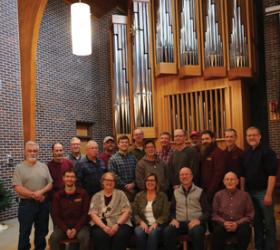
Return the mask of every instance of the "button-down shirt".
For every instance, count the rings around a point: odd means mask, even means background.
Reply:
[[[158,159],[162,160],[163,161],[164,161],[167,165],[173,152],[173,150],[170,146],[167,148],[162,148],[162,150],[158,151],[157,154]]]
[[[235,173],[239,176],[240,176],[241,161],[241,157],[244,151],[238,147],[236,146],[230,151],[227,149],[224,150],[226,159],[226,172],[227,172],[231,171]]]
[[[81,161],[76,164],[77,180],[77,184],[85,189],[90,197],[96,193],[101,190],[100,180],[106,169],[103,161],[97,158],[95,162],[90,160],[86,155]]]
[[[112,156],[109,161],[108,165],[108,169],[116,174],[118,178],[118,188],[119,188],[123,189],[125,185],[130,183],[135,182],[135,169],[137,161],[134,155],[128,154],[122,154],[118,152]]]
[[[247,192],[242,191],[238,189],[233,190],[235,191],[231,191],[224,189],[214,195],[213,206],[212,220],[222,224],[226,221],[232,221],[238,224],[251,223],[253,219],[254,215],[254,210],[252,202]]]
[[[74,193],[70,194],[66,194],[65,190],[61,190],[55,193],[52,204],[52,216],[55,225],[56,225],[65,232],[69,229],[75,228],[78,232],[83,226],[87,224],[88,220],[88,216],[87,214],[89,207],[89,198],[85,190],[80,188],[77,188]]]

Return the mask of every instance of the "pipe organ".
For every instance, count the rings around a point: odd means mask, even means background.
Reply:
[[[115,22],[122,17],[112,16],[112,59],[114,114],[114,123],[116,134],[124,133],[129,134],[136,127],[141,127],[144,131],[146,137],[155,138],[160,131],[173,129],[180,125],[187,130],[220,127],[218,135],[222,136],[224,129],[233,124],[232,113],[235,91],[242,95],[243,91],[242,78],[253,76],[253,67],[252,0],[129,0],[128,16],[124,18],[125,22]],[[216,89],[227,89],[228,99],[217,98],[214,103],[219,107],[223,107],[223,115],[219,116],[218,108],[206,110],[203,105],[208,101],[199,102],[206,90],[210,93]],[[198,96],[197,102],[180,102],[181,110],[197,110],[200,114],[193,113],[191,117],[197,117],[193,120],[185,118],[180,123],[178,119],[183,115],[174,105],[173,98],[179,94],[183,94],[177,99]],[[165,121],[168,125],[163,124],[166,116],[173,121]],[[210,115],[209,110],[215,111],[215,115]],[[166,105],[166,100],[170,100],[170,105]],[[239,105],[243,101],[241,97]],[[236,81],[235,86],[231,84]],[[195,105],[200,105],[198,109]]]

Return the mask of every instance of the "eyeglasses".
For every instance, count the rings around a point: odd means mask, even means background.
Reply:
[[[146,182],[156,182],[156,180],[148,179],[147,178]]]

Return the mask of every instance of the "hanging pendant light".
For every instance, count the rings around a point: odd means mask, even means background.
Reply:
[[[92,51],[91,36],[91,20],[90,7],[89,5],[84,3],[78,2],[79,3],[75,3],[71,4],[71,23],[72,45],[72,53],[75,55],[80,56],[84,56],[91,55]]]

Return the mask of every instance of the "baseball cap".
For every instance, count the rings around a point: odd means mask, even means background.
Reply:
[[[111,136],[106,136],[103,141],[103,143],[105,143],[109,141],[110,140],[114,142],[116,140]]]
[[[192,131],[190,134],[190,138],[194,136],[200,136],[200,132],[196,131]]]

